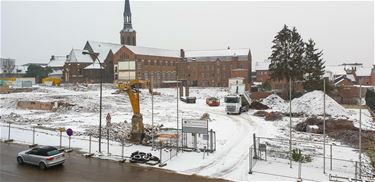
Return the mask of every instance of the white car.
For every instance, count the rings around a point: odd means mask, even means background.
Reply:
[[[56,148],[51,146],[39,146],[41,147],[37,147],[23,151],[19,153],[18,152],[17,160],[18,164],[23,164],[25,163],[33,165],[39,166],[39,168],[43,170],[50,167],[58,165],[62,165],[65,161],[65,156],[64,152],[60,151]]]

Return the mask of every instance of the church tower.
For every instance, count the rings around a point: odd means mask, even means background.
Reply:
[[[124,24],[123,28],[120,32],[121,42],[122,45],[131,45],[136,46],[136,32],[132,27],[132,23],[130,5],[129,0],[125,0],[124,15],[123,13],[124,20]]]

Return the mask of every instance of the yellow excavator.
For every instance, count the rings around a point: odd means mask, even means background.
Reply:
[[[140,105],[139,98],[140,88],[148,87],[149,91],[150,94],[154,94],[151,82],[147,80],[133,80],[123,83],[118,83],[117,86],[120,92],[125,92],[128,94],[131,104],[133,111],[132,122],[131,137],[131,141],[136,142],[142,142],[142,140],[144,136],[144,127],[142,114],[140,112]]]

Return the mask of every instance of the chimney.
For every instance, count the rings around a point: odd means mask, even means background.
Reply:
[[[185,54],[184,49],[180,49],[180,56],[181,58],[185,58]]]
[[[50,61],[54,60],[55,58],[55,56],[53,54],[50,59]]]

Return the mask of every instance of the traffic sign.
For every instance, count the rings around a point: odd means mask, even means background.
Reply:
[[[111,116],[109,112],[106,117],[107,122],[111,122]]]
[[[68,136],[72,136],[73,134],[73,130],[70,128],[69,127],[66,131],[66,132]]]
[[[106,122],[107,126],[110,126],[111,122],[111,116],[109,112],[106,117],[107,124]]]

